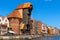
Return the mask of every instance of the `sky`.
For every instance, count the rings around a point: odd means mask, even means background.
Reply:
[[[60,28],[60,0],[0,0],[0,14],[1,16],[5,16],[12,12],[19,4],[22,4],[26,2],[31,2],[32,6],[33,4],[33,9],[31,13],[32,13],[31,16],[33,19],[38,20],[48,25],[49,26]]]

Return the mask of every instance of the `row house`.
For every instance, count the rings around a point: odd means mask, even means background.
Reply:
[[[42,34],[48,34],[47,30],[48,32],[47,28],[48,29],[47,25],[43,23],[42,26],[42,31],[41,29]]]
[[[29,30],[31,30],[31,34],[42,34],[41,29],[42,31],[42,22],[41,21],[31,20],[32,25],[32,29]]]
[[[30,29],[31,32],[29,33],[34,34],[47,34],[48,33],[47,30],[48,32],[47,28],[48,29],[46,24],[43,24],[41,21],[31,20],[32,25],[32,29]]]
[[[6,16],[0,16],[0,35],[3,35],[7,33],[9,25],[9,21]]]
[[[31,15],[32,7],[31,3],[27,2],[27,3],[21,4],[16,7],[16,9],[14,10],[7,17],[9,21],[9,25],[15,33],[15,34],[22,34],[21,30],[24,30],[20,28],[23,28],[20,25],[23,22],[25,25],[24,28],[27,27],[28,30],[30,31],[31,26],[30,25],[31,23],[30,23],[30,15]],[[28,26],[29,25],[29,26]]]
[[[60,29],[58,29],[59,31],[59,35],[60,33]]]
[[[48,34],[52,35],[53,34],[53,30],[51,26],[48,26]]]
[[[36,34],[36,20],[31,20],[32,28],[30,30],[30,34]]]
[[[38,34],[42,34],[41,29],[42,31],[42,22],[40,21],[38,21]]]
[[[59,29],[55,27],[54,26],[53,31],[54,36],[55,34],[59,34]]]

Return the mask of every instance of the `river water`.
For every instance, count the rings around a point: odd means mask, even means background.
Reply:
[[[27,40],[60,40],[60,36],[53,36],[49,37],[45,37],[41,38],[29,39],[24,39]]]

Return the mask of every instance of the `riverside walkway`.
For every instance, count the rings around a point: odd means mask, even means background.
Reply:
[[[18,38],[26,38],[30,39],[40,37],[40,35],[21,35],[19,36],[0,36],[0,39],[7,39]]]

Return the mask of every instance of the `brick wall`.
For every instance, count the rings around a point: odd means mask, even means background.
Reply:
[[[32,29],[30,30],[31,34],[36,34],[36,20],[33,20],[32,25]]]
[[[12,18],[11,20],[10,18],[10,23],[9,21],[10,26],[15,33],[15,34],[19,34],[19,20],[17,19]]]
[[[38,23],[38,34],[41,34],[42,24],[39,20]]]

